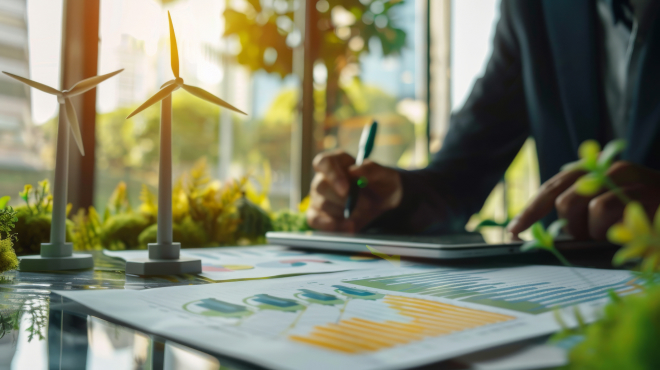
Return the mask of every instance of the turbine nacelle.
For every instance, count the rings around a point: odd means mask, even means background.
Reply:
[[[152,105],[166,98],[173,92],[177,90],[182,89],[195,96],[206,101],[242,114],[246,115],[246,113],[238,109],[212,94],[200,88],[185,84],[183,79],[179,76],[179,63],[177,43],[171,18],[168,11],[169,25],[170,31],[171,65],[175,79],[166,82],[161,86],[159,91],[151,97],[131,113],[126,119],[130,118]]]
[[[63,117],[70,128],[80,152],[84,156],[84,149],[79,125],[76,113],[70,98],[74,96],[79,95],[92,89],[105,80],[123,71],[123,69],[103,75],[91,77],[78,82],[68,90],[64,90],[60,91],[49,86],[3,71],[6,75],[40,91],[56,96],[58,103],[61,105],[60,114]]]

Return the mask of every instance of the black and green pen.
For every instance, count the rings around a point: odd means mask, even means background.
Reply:
[[[360,138],[358,151],[355,164],[359,166],[363,163],[364,159],[368,158],[373,149],[378,125],[376,121],[373,121],[370,125],[366,125],[363,130]],[[359,193],[359,189],[366,186],[366,179],[361,178],[351,184],[348,197],[345,206],[344,213],[344,217],[348,219],[356,205]]]

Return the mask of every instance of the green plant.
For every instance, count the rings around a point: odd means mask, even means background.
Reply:
[[[575,329],[568,328],[557,314],[557,318],[564,330],[554,336],[552,341],[571,336],[583,339],[569,352],[569,364],[564,368],[571,369],[660,369],[660,352],[656,351],[660,344],[660,290],[655,273],[660,269],[660,208],[657,210],[653,224],[648,218],[644,209],[640,203],[631,201],[606,174],[614,159],[625,147],[625,142],[619,140],[609,143],[601,153],[600,146],[594,141],[587,141],[580,146],[579,155],[581,159],[564,167],[569,170],[580,170],[588,172],[577,181],[577,192],[583,195],[593,195],[605,186],[615,193],[626,206],[624,212],[623,221],[612,226],[608,231],[608,240],[623,247],[613,257],[613,264],[617,266],[627,262],[636,262],[643,273],[640,278],[647,281],[645,285],[639,285],[641,293],[621,297],[610,291],[611,302],[604,307],[602,318],[590,325],[586,325],[579,311],[575,309],[575,316],[579,324]],[[552,224],[546,232],[538,222],[531,228],[535,240],[524,244],[528,248],[543,248],[555,254],[564,264],[568,264],[564,257],[554,248],[554,240],[562,226],[561,220]]]
[[[660,345],[660,286],[654,285],[644,290],[641,294],[621,297],[612,294],[612,301],[604,309],[602,318],[595,323],[569,333],[585,338],[569,352],[569,364],[565,368],[582,370],[597,369],[605,370],[632,369],[660,369],[660,353],[657,349]]]
[[[18,194],[25,204],[15,208],[17,220],[15,224],[15,233],[18,237],[15,246],[16,255],[39,254],[41,243],[48,243],[50,240],[50,234],[52,203],[52,197],[48,180],[42,180],[35,188],[30,184],[25,185],[23,191]],[[67,219],[66,228],[66,237],[67,241],[72,241],[71,231],[73,227],[73,223]],[[67,215],[70,210],[71,205],[67,206]]]
[[[555,221],[545,230],[541,222],[534,223],[531,228],[533,239],[524,243],[521,247],[521,251],[528,251],[534,249],[540,249],[545,250],[551,253],[560,260],[560,262],[566,266],[572,266],[559,251],[555,247],[555,238],[560,234],[561,230],[566,224],[566,220],[560,219]]]
[[[613,261],[614,265],[619,265],[632,260],[642,259],[641,268],[644,273],[651,274],[659,269],[660,261],[660,206],[656,212],[653,225],[649,220],[644,209],[640,203],[636,202],[631,202],[625,207],[623,221],[614,225],[608,230],[608,239],[613,243],[624,246],[615,254]]]
[[[599,191],[603,186],[607,186],[611,190],[625,203],[629,203],[631,201],[609,177],[607,173],[616,157],[626,148],[626,140],[615,140],[608,143],[602,151],[599,143],[594,140],[587,140],[580,145],[578,153],[580,160],[568,164],[562,167],[562,170],[579,170],[588,172],[576,181],[576,193],[584,195],[592,195]]]
[[[17,269],[19,262],[13,248],[15,236],[12,232],[18,219],[16,215],[18,213],[10,206],[6,206],[11,197],[5,196],[0,199],[0,273],[5,271]]]

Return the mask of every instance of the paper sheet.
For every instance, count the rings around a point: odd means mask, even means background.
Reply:
[[[249,361],[269,368],[298,370],[367,369],[391,369],[417,366],[516,341],[551,333],[559,329],[552,310],[559,309],[568,325],[575,325],[572,306],[577,304],[588,322],[593,320],[607,300],[607,291],[611,289],[621,294],[637,293],[636,278],[631,272],[544,266],[528,266],[500,269],[465,269],[429,267],[389,268],[277,279],[154,289],[143,291],[65,291],[59,293],[114,319],[187,345]]]
[[[365,254],[344,255],[336,254],[311,253],[293,250],[280,246],[259,246],[255,247],[230,247],[187,249],[181,250],[181,256],[185,257],[198,258],[202,260],[202,276],[217,281],[253,278],[262,278],[296,274],[305,274],[379,268],[393,266],[390,262],[376,256]],[[148,257],[148,251],[144,250],[114,251],[104,250],[104,254],[124,259],[143,258]],[[412,262],[403,262],[403,266],[413,266]]]

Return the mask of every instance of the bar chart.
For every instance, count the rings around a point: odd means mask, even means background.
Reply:
[[[382,321],[364,317],[354,317],[334,323],[328,323],[314,327],[308,335],[292,335],[288,338],[294,341],[349,354],[356,354],[377,351],[422,340],[428,337],[435,337],[455,333],[466,330],[515,319],[515,317],[501,314],[478,310],[422,299],[391,295],[387,295],[382,300],[382,304],[388,306],[396,311],[400,317],[396,317]]]
[[[636,277],[625,271],[613,271],[609,274],[603,274],[597,270],[585,269],[560,269],[544,266],[498,269],[443,269],[428,272],[346,281],[352,284],[390,291],[410,293],[439,297],[503,308],[533,314],[540,314],[561,307],[590,302],[605,298],[610,290],[620,294],[629,294],[639,291]]]

